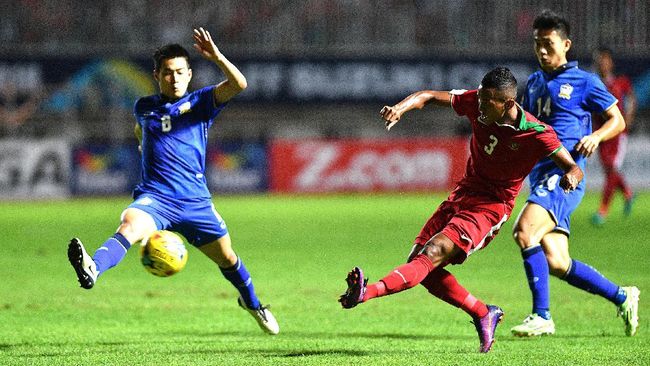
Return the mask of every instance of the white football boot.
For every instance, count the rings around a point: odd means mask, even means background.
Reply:
[[[554,323],[552,319],[545,319],[534,312],[524,319],[523,323],[512,328],[511,329],[512,334],[516,336],[523,337],[527,337],[545,335],[551,335],[555,333],[555,327]]]
[[[81,241],[77,238],[73,238],[69,243],[68,252],[68,258],[77,275],[77,277],[81,287],[85,289],[91,289],[95,284],[98,274],[95,263],[86,251]]]
[[[244,301],[241,295],[238,299],[239,306],[251,314],[251,316],[255,319],[262,330],[268,334],[272,335],[276,335],[280,332],[279,326],[275,318],[269,309],[269,306],[262,306],[258,309],[252,309],[248,308]]]
[[[636,287],[633,286],[629,287],[621,287],[626,292],[627,296],[626,301],[618,306],[618,315],[622,317],[624,321],[625,325],[625,332],[627,336],[633,336],[636,334],[638,326],[638,305],[640,294],[640,290]]]

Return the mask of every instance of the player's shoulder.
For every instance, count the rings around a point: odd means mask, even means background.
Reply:
[[[134,113],[139,113],[143,111],[147,111],[153,109],[159,104],[160,100],[160,95],[152,95],[143,97],[137,99],[134,105]]]
[[[463,89],[454,89],[449,92],[450,96],[451,94],[452,102],[455,98],[456,101],[470,101],[475,99],[478,100],[478,90],[476,89],[469,90]]]
[[[463,115],[467,114],[471,110],[475,109],[478,104],[478,90],[453,89],[455,90],[450,91],[451,97],[451,103],[452,107],[459,115]]]
[[[587,79],[594,81],[592,80],[600,80],[600,77],[595,73],[591,71],[585,70],[578,67],[576,67],[574,73],[575,73],[581,77]]]
[[[599,76],[595,73],[591,71],[585,70],[581,68],[576,66],[569,69],[565,72],[566,76],[574,81],[584,81],[587,86],[596,84],[597,85],[603,84]]]
[[[536,134],[554,132],[552,126],[538,119],[530,113],[522,109],[524,113],[519,126],[519,130],[523,132],[528,133],[532,132]]]
[[[537,70],[528,76],[527,81],[528,84],[534,83],[544,79],[544,72],[541,70]]]

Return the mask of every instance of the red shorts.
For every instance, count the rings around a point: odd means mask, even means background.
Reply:
[[[625,156],[627,139],[627,133],[622,133],[609,140],[601,142],[598,147],[600,160],[604,167],[612,169],[619,169],[621,166]]]
[[[474,252],[487,246],[492,239],[498,232],[502,224],[506,222],[512,210],[511,206],[493,197],[488,197],[484,195],[466,194],[454,191],[436,210],[423,227],[415,240],[415,244],[424,245],[437,233],[441,233],[448,237],[459,248],[464,252],[450,259],[448,263],[457,264],[464,262],[466,258]]]

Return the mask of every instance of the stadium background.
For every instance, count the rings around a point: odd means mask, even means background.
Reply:
[[[545,7],[564,13],[572,23],[574,46],[571,56],[589,69],[592,50],[603,43],[614,49],[620,70],[632,76],[640,107],[624,171],[639,194],[631,217],[624,217],[619,195],[605,226],[597,230],[589,222],[599,203],[599,165],[589,160],[590,191],[572,217],[571,253],[622,285],[637,285],[645,295],[650,283],[647,236],[650,158],[649,124],[650,40],[647,0],[604,1],[343,0],[191,1],[143,0],[115,1],[0,0],[0,209],[0,365],[405,365],[650,365],[650,307],[642,294],[639,335],[631,338],[623,336],[623,324],[608,302],[551,278],[556,336],[521,340],[509,332],[530,310],[530,296],[519,252],[510,235],[514,219],[508,221],[487,249],[449,270],[477,297],[503,307],[507,317],[497,330],[497,344],[489,354],[478,354],[476,332],[468,316],[418,288],[344,312],[337,301],[350,266],[361,265],[373,281],[402,262],[423,222],[446,196],[454,175],[462,172],[467,147],[466,122],[448,110],[429,108],[411,114],[388,134],[378,117],[379,109],[418,89],[473,87],[493,64],[505,64],[514,70],[521,84],[536,67],[531,40],[531,21]],[[215,205],[227,222],[237,251],[251,271],[261,300],[270,304],[283,329],[278,337],[267,337],[236,303],[236,291],[223,279],[211,261],[191,247],[187,267],[178,275],[160,279],[143,271],[137,249],[131,249],[119,267],[105,274],[91,292],[80,289],[65,254],[70,237],[78,234],[91,251],[115,231],[121,210],[132,201],[128,195],[140,173],[131,109],[137,96],[157,92],[151,78],[151,52],[164,42],[179,42],[189,47],[192,26],[207,26],[223,51],[248,76],[249,88],[226,108],[210,132],[209,177]],[[221,80],[215,69],[194,56],[195,87]],[[248,192],[312,192],[317,194],[248,194]],[[519,212],[525,197],[521,195],[514,212]]]
[[[649,187],[650,147],[650,10],[647,2],[631,0],[611,1],[586,0],[570,1],[402,1],[380,0],[237,1],[233,0],[180,2],[144,0],[85,2],[81,1],[6,1],[0,23],[0,198],[68,197],[72,195],[127,195],[140,176],[131,109],[136,97],[157,92],[151,77],[150,55],[158,45],[175,41],[191,48],[190,27],[203,25],[212,32],[219,48],[248,76],[249,88],[232,102],[211,131],[211,147],[208,159],[210,188],[216,193],[236,192],[424,191],[447,189],[462,169],[466,156],[466,124],[449,111],[432,108],[410,114],[402,125],[386,134],[377,114],[383,104],[393,104],[416,89],[474,88],[488,69],[500,63],[513,69],[521,86],[536,66],[531,39],[532,20],[539,9],[548,7],[566,15],[572,25],[573,47],[569,57],[589,69],[593,50],[603,44],[614,50],[618,70],[631,76],[638,99],[638,112],[624,169],[636,189]],[[192,53],[195,87],[222,80],[218,70]],[[588,184],[593,190],[602,183],[599,167],[591,158]]]

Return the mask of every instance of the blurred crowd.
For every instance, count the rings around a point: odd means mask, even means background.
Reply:
[[[453,0],[275,0],[253,1],[227,0],[212,1],[206,0],[125,0],[88,2],[79,0],[17,0],[4,3],[0,26],[1,47],[6,51],[28,51],[32,54],[47,52],[77,53],[92,50],[99,52],[142,52],[142,46],[152,41],[156,44],[186,38],[188,27],[202,25],[212,30],[221,44],[227,44],[241,54],[279,54],[293,56],[317,52],[335,52],[367,56],[400,52],[418,53],[441,47],[467,53],[486,51],[493,53],[522,52],[519,46],[530,44],[530,31],[533,18],[540,9],[549,7],[568,16],[575,30],[576,52],[587,52],[605,43],[625,51],[647,51],[650,41],[650,7],[645,0]]]
[[[223,46],[231,58],[342,58],[346,59],[439,58],[460,59],[464,57],[490,59],[507,56],[532,58],[531,33],[533,19],[540,9],[548,7],[567,15],[572,23],[574,44],[573,57],[587,58],[599,45],[608,44],[617,55],[647,58],[650,47],[650,5],[644,0],[428,0],[275,0],[253,1],[229,0],[117,0],[113,1],[49,0],[17,0],[4,3],[0,22],[0,62],[24,62],[51,57],[96,58],[147,58],[156,46],[170,42],[184,42],[188,47],[190,27],[203,26],[211,30],[218,45]],[[43,110],[42,102],[50,96],[47,89],[53,86],[22,87],[14,81],[2,81],[0,88],[0,136],[45,136],[67,130],[76,131],[79,137],[111,136],[119,139],[130,133],[132,122],[130,106],[123,103],[100,103],[103,83],[86,88],[75,109],[57,115]],[[250,112],[240,119],[253,123],[258,120],[262,123],[267,119],[263,110],[259,116]]]

